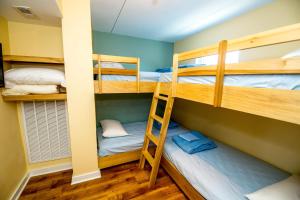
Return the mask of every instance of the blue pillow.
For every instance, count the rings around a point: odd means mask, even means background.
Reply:
[[[173,121],[170,121],[168,127],[168,129],[173,129],[178,127],[179,125],[179,124]],[[160,130],[161,128],[161,124],[155,120],[154,119],[153,125],[156,129]]]
[[[172,68],[159,68],[154,71],[158,72],[163,73],[169,72],[172,72]]]
[[[212,149],[217,147],[217,145],[211,140],[199,132],[195,131],[191,131],[185,134],[190,134],[191,137],[187,136],[189,135],[184,136],[180,135],[173,136],[172,139],[176,145],[177,145],[184,151],[190,154],[192,154],[203,151]],[[189,138],[192,138],[190,141]]]

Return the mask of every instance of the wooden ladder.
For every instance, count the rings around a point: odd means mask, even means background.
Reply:
[[[148,120],[145,136],[144,143],[142,149],[139,165],[139,169],[144,169],[146,159],[152,168],[149,181],[149,188],[153,187],[155,183],[159,168],[160,162],[162,155],[164,147],[165,140],[167,135],[168,126],[170,119],[171,114],[174,100],[174,97],[172,97],[171,92],[165,96],[160,95],[160,83],[157,84],[153,97],[149,115]],[[163,117],[156,115],[157,106],[159,100],[166,101],[166,105]],[[160,132],[158,137],[152,133],[152,129],[154,120],[160,123],[161,127]],[[151,141],[156,145],[156,149],[154,158],[148,150],[150,141]]]

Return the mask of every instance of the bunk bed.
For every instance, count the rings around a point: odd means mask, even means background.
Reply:
[[[32,66],[36,65],[45,67],[52,66],[62,67],[64,64],[64,58],[44,57],[29,56],[9,55],[4,55],[3,57],[3,61],[8,64],[11,65],[21,65],[26,67],[28,66]],[[58,93],[56,94],[39,94],[17,95],[11,95],[5,96],[3,95],[2,97],[4,101],[14,102],[27,101],[44,101],[61,100],[65,100],[67,97],[66,93]]]
[[[221,41],[219,44],[186,52],[175,54],[173,58],[173,71],[171,81],[162,83],[162,91],[172,90],[173,97],[176,97],[220,107],[276,119],[296,124],[300,124],[300,93],[299,89],[300,69],[300,57],[296,57],[284,59],[280,58],[242,62],[234,64],[226,64],[225,61],[227,52],[250,49],[295,41],[300,41],[300,24],[293,25],[261,33],[238,39],[226,41]],[[277,88],[276,85],[280,85],[280,83],[273,84],[275,87],[265,88],[260,86],[256,87],[255,79],[262,75],[272,75],[271,82],[277,79],[285,82],[288,79],[280,79],[280,75],[286,75],[296,81],[298,85],[287,86],[286,88]],[[214,66],[203,66],[178,69],[178,63],[187,60],[215,54],[218,54],[218,64]],[[188,83],[183,79],[190,77],[198,77],[199,83]],[[202,84],[208,76],[215,79],[209,84]],[[240,79],[235,82],[226,80],[238,75]],[[252,83],[242,83],[244,82],[252,78]]]
[[[274,87],[266,88],[241,82],[236,85],[228,85],[228,77],[236,75],[246,79],[253,75],[257,77],[260,75],[274,75],[275,80],[280,75],[294,76],[295,80],[299,80],[300,68],[300,58],[296,57],[284,59],[280,58],[261,60],[231,64],[226,64],[226,53],[232,51],[249,49],[300,40],[300,24],[293,25],[261,33],[238,39],[226,41],[222,41],[218,44],[203,48],[177,54],[173,56],[173,72],[165,75],[161,74],[160,92],[167,94],[172,93],[173,97],[189,100],[210,105],[217,107],[230,109],[276,119],[296,124],[300,124],[300,92],[297,88],[295,89],[287,87],[283,88]],[[205,199],[208,194],[195,186],[195,179],[184,172],[193,170],[186,170],[184,166],[177,164],[181,161],[176,159],[174,152],[178,152],[178,147],[171,142],[169,135],[165,145],[165,152],[161,162],[162,166],[190,199]],[[99,168],[104,168],[140,159],[141,148],[137,148],[133,150],[127,150],[107,155],[99,156]],[[211,66],[202,66],[187,68],[177,68],[180,62],[205,56],[218,54],[218,61],[217,65]],[[266,172],[277,171],[272,179],[274,182],[279,181],[289,176],[286,172],[279,171],[267,165],[265,165]],[[180,158],[190,163],[193,156],[186,154],[187,155]],[[190,82],[189,77],[199,77]],[[266,185],[260,185],[261,188]],[[209,81],[205,80],[209,77]]]
[[[93,71],[97,78],[94,82],[94,88],[96,94],[123,93],[153,93],[156,83],[158,80],[158,73],[148,72],[140,72],[140,59],[135,57],[127,57],[97,54],[93,54],[93,61],[97,62],[97,67],[94,67]],[[101,67],[101,62],[109,62],[126,64],[135,65],[135,69],[127,69],[105,68]]]

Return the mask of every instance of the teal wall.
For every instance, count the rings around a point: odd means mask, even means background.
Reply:
[[[148,115],[150,109],[152,94],[102,94],[95,96],[95,101],[97,110],[96,115],[97,125],[99,125],[99,121],[105,119],[115,119],[120,121],[124,123],[130,122],[143,121],[147,121]]]
[[[155,69],[165,67],[169,67],[172,65],[173,47],[173,43],[163,42],[151,40],[137,38],[107,33],[95,31],[93,31],[93,53],[115,55],[122,56],[139,57],[141,61],[141,71],[155,71]]]

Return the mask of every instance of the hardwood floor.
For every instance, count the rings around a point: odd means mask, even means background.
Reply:
[[[102,178],[100,179],[74,185],[70,185],[72,174],[72,170],[70,170],[34,177],[32,177],[22,193],[20,199],[36,199],[40,200],[45,199],[96,199],[119,200],[127,199],[144,200],[142,199],[151,200],[176,200],[187,199],[163,169],[159,169],[158,178],[156,184],[153,189],[149,190],[147,186],[150,170],[138,170],[138,162],[134,162],[102,170],[101,169]]]

